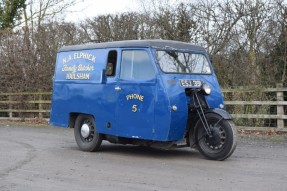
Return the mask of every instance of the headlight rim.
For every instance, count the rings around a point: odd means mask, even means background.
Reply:
[[[203,83],[202,88],[203,91],[206,95],[210,95],[212,91],[212,89],[210,85],[206,83]]]

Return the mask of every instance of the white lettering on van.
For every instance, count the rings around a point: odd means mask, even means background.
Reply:
[[[130,100],[138,100],[143,102],[144,100],[144,96],[139,94],[130,94],[126,96],[127,101]]]
[[[66,64],[72,60],[81,59],[89,60],[90,61],[94,63],[96,62],[96,57],[93,55],[89,53],[83,52],[77,52],[75,53],[71,55],[71,54],[66,57],[63,58],[62,61],[63,64]]]
[[[67,57],[63,58],[62,62],[63,60],[63,64],[65,64],[72,60],[72,56],[70,55]]]
[[[75,52],[68,55],[62,59],[62,64],[61,71],[65,73],[67,81],[68,80],[87,80],[91,79],[92,71],[94,71],[94,64],[92,64],[96,62],[96,57],[92,54],[85,52]],[[82,59],[90,61],[91,62],[86,62],[81,60],[77,61],[76,60],[78,59]]]
[[[75,73],[77,74],[73,73],[69,73],[67,74],[66,75],[66,79],[69,80],[86,80],[90,79],[90,74],[86,73]]]
[[[65,72],[70,72],[75,73],[77,70],[76,65],[71,66],[67,66],[66,64],[62,67],[62,71]]]
[[[88,53],[82,52],[78,52],[80,53],[74,53],[74,59],[81,59],[82,58],[90,61],[95,63],[96,61],[96,57],[93,55]]]
[[[94,71],[94,66],[90,65],[84,65],[80,64],[78,67],[78,71]]]

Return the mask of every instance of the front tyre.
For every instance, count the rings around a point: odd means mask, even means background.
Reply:
[[[74,129],[74,134],[76,142],[80,149],[84,151],[88,151],[92,152],[94,151],[98,151],[102,142],[102,136],[98,133],[96,132],[96,128],[94,119],[92,116],[80,114],[76,119]]]
[[[212,136],[208,136],[202,124],[197,127],[195,131],[195,141],[196,141],[199,152],[208,159],[215,160],[220,160],[220,161],[224,160],[230,156],[234,151],[236,147],[236,143],[237,135],[235,126],[233,122],[234,121],[224,119],[219,115],[214,113],[210,113],[205,116],[210,127]]]

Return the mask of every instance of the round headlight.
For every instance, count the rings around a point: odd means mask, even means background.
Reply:
[[[207,95],[209,95],[211,92],[211,88],[208,84],[204,83],[202,86],[202,88]]]

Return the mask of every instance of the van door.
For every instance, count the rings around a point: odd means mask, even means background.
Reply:
[[[119,136],[143,139],[152,139],[154,131],[154,108],[156,97],[155,86],[156,88],[156,78],[154,64],[152,60],[148,49],[134,50],[128,49],[122,50],[120,69],[120,76],[118,82],[118,84],[115,88],[119,95],[119,98],[117,106],[117,118],[118,126],[117,133]]]

